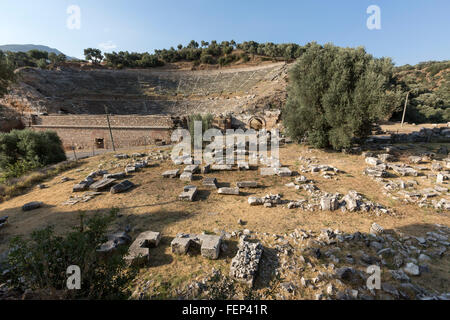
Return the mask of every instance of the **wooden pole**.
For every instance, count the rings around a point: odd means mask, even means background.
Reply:
[[[106,112],[108,126],[111,140],[112,144],[112,147],[114,152],[116,151],[114,141],[111,127],[110,122],[107,106],[105,104],[105,114]]]
[[[402,128],[403,126],[406,113],[406,110],[408,102],[409,94],[410,96],[410,90],[407,94],[405,103],[404,108],[402,119],[401,126]]]
[[[75,149],[76,149],[75,146],[72,146],[74,157],[76,162],[77,161],[78,161]]]

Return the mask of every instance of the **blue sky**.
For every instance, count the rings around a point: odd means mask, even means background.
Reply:
[[[323,43],[330,42],[342,46],[363,46],[376,57],[391,56],[397,65],[415,64],[421,61],[450,59],[450,1],[446,0],[314,0],[270,0],[229,0],[225,1],[209,0],[166,1],[140,0],[1,0],[0,5],[0,44],[41,44],[56,48],[71,56],[82,57],[83,49],[89,47],[99,47],[117,51],[124,50],[140,52],[186,44],[191,40],[234,40],[238,42],[249,40],[280,43],[291,42],[302,44],[312,41]],[[365,26],[369,16],[366,12],[369,5],[378,5],[381,9],[381,30],[370,30]],[[76,4],[81,10],[81,27],[78,31],[67,28],[67,7]]]

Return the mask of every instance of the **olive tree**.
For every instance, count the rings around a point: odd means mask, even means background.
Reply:
[[[288,91],[288,99],[283,112],[283,121],[288,135],[298,141],[306,140],[312,146],[322,148],[331,147],[337,150],[348,147],[354,142],[366,138],[371,132],[373,123],[389,116],[395,102],[390,93],[394,85],[393,72],[393,62],[388,58],[382,58],[378,59],[367,53],[364,48],[342,48],[329,44],[323,46],[313,43],[308,45],[305,51],[297,61],[290,73]]]

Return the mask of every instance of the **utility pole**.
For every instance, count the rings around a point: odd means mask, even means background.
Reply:
[[[113,149],[114,153],[116,151],[114,141],[111,127],[110,122],[110,120],[107,107],[105,104],[104,108],[105,106],[105,113],[107,118],[107,122],[110,134],[110,136],[112,144]]]
[[[406,113],[407,103],[408,105],[408,100],[410,93],[410,92],[409,90],[406,97],[405,106],[404,104],[404,109],[402,118],[401,127],[403,127],[405,117]]]

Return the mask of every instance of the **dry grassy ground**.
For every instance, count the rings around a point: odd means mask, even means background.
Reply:
[[[229,232],[250,228],[253,232],[282,235],[288,234],[299,228],[318,232],[326,227],[352,233],[357,231],[368,233],[372,223],[376,222],[387,230],[393,230],[407,235],[422,236],[439,224],[450,227],[450,216],[448,212],[439,212],[388,198],[382,193],[382,186],[361,173],[366,166],[362,156],[312,150],[304,146],[290,144],[280,148],[280,161],[294,171],[299,170],[299,157],[317,157],[321,164],[333,165],[341,170],[336,179],[328,180],[317,174],[305,174],[309,179],[313,179],[321,190],[345,194],[350,190],[356,190],[371,200],[395,210],[396,216],[379,216],[369,213],[332,212],[288,210],[284,204],[274,208],[250,207],[246,201],[250,195],[260,196],[281,193],[284,199],[296,200],[308,197],[306,191],[285,187],[287,183],[294,181],[293,177],[263,177],[256,171],[215,172],[207,175],[217,178],[220,186],[234,186],[237,181],[257,180],[261,187],[257,189],[241,189],[241,196],[223,196],[202,187],[202,175],[198,175],[191,184],[198,186],[200,191],[197,202],[179,202],[177,198],[186,184],[178,179],[163,179],[161,175],[166,170],[183,167],[174,165],[171,161],[153,161],[154,166],[140,171],[129,178],[137,187],[124,194],[113,195],[105,193],[87,202],[68,206],[61,205],[72,195],[72,186],[91,172],[100,168],[115,172],[122,171],[125,163],[130,160],[116,160],[111,153],[84,160],[81,166],[44,182],[50,188],[42,189],[34,188],[27,193],[0,204],[0,216],[9,215],[9,225],[0,231],[0,252],[6,249],[11,238],[17,235],[28,236],[33,230],[54,224],[56,232],[63,234],[77,225],[80,210],[90,215],[96,212],[105,212],[114,207],[120,208],[121,216],[111,230],[122,230],[128,225],[132,227],[132,236],[136,237],[140,232],[149,230],[161,232],[164,237],[159,248],[151,250],[151,263],[149,268],[143,268],[136,284],[145,297],[164,298],[177,296],[175,289],[195,279],[204,278],[214,267],[228,275],[231,260],[236,251],[237,239],[227,240],[228,250],[216,261],[209,261],[200,256],[176,256],[171,253],[170,246],[171,239],[180,232],[198,233],[207,232],[218,233],[223,230]],[[449,292],[450,265],[448,256],[431,264],[432,272],[421,277],[418,281],[426,287],[432,286],[441,292]],[[30,212],[21,212],[22,205],[32,201],[44,201],[44,207]],[[303,289],[290,298],[313,298],[313,293]],[[270,241],[266,240],[266,254],[270,254]],[[60,182],[63,176],[74,180],[64,183]],[[268,285],[260,283],[256,285],[261,290]],[[238,225],[238,219],[245,221],[245,226]],[[430,145],[423,148],[437,148]]]

